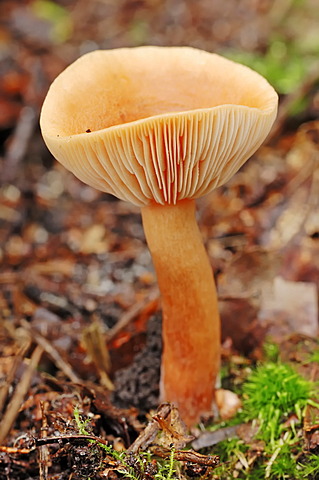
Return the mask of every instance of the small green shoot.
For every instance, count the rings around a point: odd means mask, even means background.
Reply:
[[[279,359],[280,353],[280,349],[278,344],[268,341],[267,340],[263,346],[263,350],[266,362],[277,362]]]
[[[154,477],[158,480],[171,480],[173,477],[176,471],[175,466],[174,455],[175,451],[172,448],[171,453],[168,462],[165,462],[162,466],[162,467]]]
[[[80,414],[79,408],[76,406],[73,413],[74,415],[74,419],[76,423],[79,433],[79,434],[84,435],[90,435],[90,433],[86,428],[89,423],[90,423],[90,419],[88,418],[85,420],[83,420]]]
[[[127,454],[125,451],[121,452],[114,450],[112,446],[107,445],[91,438],[87,442],[95,444],[103,450],[117,462],[116,471],[122,475],[124,479],[137,480],[141,480],[141,478],[147,478],[147,469],[151,466],[154,473],[153,478],[156,480],[172,480],[176,472],[176,468],[174,456],[175,451],[172,447],[169,459],[166,461],[154,461],[151,453],[147,451],[134,454]],[[88,418],[84,420],[81,415],[78,407],[74,407],[74,418],[79,434],[84,435],[92,435],[88,428],[91,420]]]

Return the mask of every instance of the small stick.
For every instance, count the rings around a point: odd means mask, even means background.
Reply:
[[[119,320],[107,333],[107,341],[109,342],[122,330],[132,321],[136,318],[143,309],[151,302],[157,301],[159,298],[159,292],[157,288],[154,288],[140,301],[136,303],[125,312]]]
[[[215,455],[204,455],[199,453],[192,450],[185,451],[183,450],[174,450],[174,459],[179,461],[195,463],[199,465],[212,467],[218,465],[220,460],[219,456]],[[170,449],[158,446],[153,446],[151,452],[160,457],[165,459],[169,458],[172,453]]]
[[[64,441],[75,440],[84,440],[93,441],[107,446],[109,445],[107,441],[93,435],[79,434],[68,434],[70,435],[53,436],[35,439],[36,448],[37,447],[41,447],[41,446],[50,444],[59,443]]]
[[[50,459],[49,448],[45,444],[39,447],[39,456],[38,460],[39,466],[39,474],[40,480],[47,480],[48,476],[48,470],[50,463],[51,465]],[[41,402],[42,421],[41,434],[40,432],[41,438],[46,438],[47,436],[48,423],[46,413],[48,406],[48,402]]]
[[[4,452],[10,454],[30,454],[31,452],[35,450],[35,448],[34,447],[29,449],[27,448],[20,448],[4,446],[0,445],[0,452]]]
[[[76,374],[73,370],[70,364],[63,359],[58,351],[53,347],[51,343],[47,340],[39,333],[34,330],[23,318],[20,323],[29,333],[31,333],[32,337],[38,345],[40,345],[43,349],[50,357],[55,363],[58,368],[62,370],[65,375],[74,383],[81,383],[81,379]]]
[[[7,398],[9,389],[12,384],[17,370],[20,364],[31,344],[30,340],[26,340],[24,344],[20,348],[15,357],[13,361],[12,367],[9,372],[5,381],[4,385],[0,387],[0,419]]]
[[[12,398],[9,403],[1,422],[0,423],[0,443],[2,443],[8,434],[14,422],[18,415],[21,406],[30,386],[31,381],[33,373],[39,362],[43,353],[43,349],[41,346],[37,346],[34,350],[31,356],[30,361],[18,385],[17,386]]]

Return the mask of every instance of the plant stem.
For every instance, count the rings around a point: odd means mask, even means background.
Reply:
[[[163,339],[164,347],[162,361],[161,384],[161,400],[176,403],[183,419],[189,426],[197,422],[201,415],[212,410],[216,377],[218,373],[220,361],[220,325],[215,284],[212,270],[195,217],[195,200],[184,200],[175,205],[164,205],[153,204],[142,208],[143,223],[146,237],[156,271],[162,298],[163,320]]]

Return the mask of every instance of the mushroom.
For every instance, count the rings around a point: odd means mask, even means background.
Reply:
[[[107,192],[141,207],[144,230],[155,268],[162,299],[163,323],[163,349],[160,394],[161,399],[177,404],[183,419],[190,426],[196,423],[202,414],[211,411],[214,398],[215,383],[220,363],[220,324],[214,276],[195,218],[195,199],[204,195],[226,182],[258,148],[267,136],[276,116],[278,99],[274,89],[260,75],[246,67],[214,54],[187,47],[159,47],[147,46],[91,52],[78,59],[57,77],[51,86],[43,105],[40,122],[44,139],[51,153],[68,169],[84,182],[99,190]]]

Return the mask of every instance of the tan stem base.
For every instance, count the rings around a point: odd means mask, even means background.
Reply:
[[[142,214],[145,234],[152,256],[162,297],[163,319],[163,339],[164,347],[162,361],[161,384],[161,400],[173,402],[178,405],[182,417],[189,426],[197,422],[201,415],[211,411],[216,377],[219,369],[220,359],[220,325],[216,292],[212,270],[195,218],[195,203],[191,199],[171,206],[152,205],[142,208]]]

